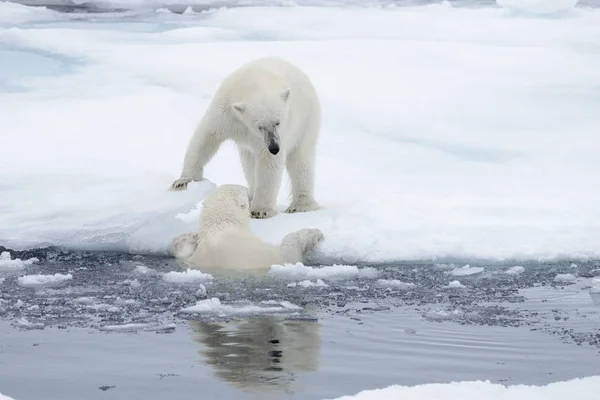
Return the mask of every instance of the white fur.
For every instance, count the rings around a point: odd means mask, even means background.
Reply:
[[[231,139],[237,144],[245,176],[248,184],[251,203],[251,216],[257,218],[269,218],[276,214],[276,201],[285,165],[289,174],[292,187],[292,201],[286,211],[290,213],[311,211],[320,208],[314,198],[315,156],[321,121],[321,109],[317,94],[310,80],[300,69],[286,61],[271,56],[250,62],[230,74],[222,83],[190,140],[185,157],[181,177],[172,184],[172,190],[184,190],[189,182],[203,180],[203,169],[225,140]],[[279,143],[279,152],[275,155],[269,151],[269,143]]]
[[[171,242],[170,251],[176,257],[184,261],[193,267],[201,269],[249,269],[254,270],[267,269],[275,264],[279,264],[303,262],[304,255],[318,244],[323,238],[322,232],[317,229],[304,229],[288,234],[283,240],[281,246],[274,247],[264,242],[250,231],[249,224],[250,220],[248,190],[245,186],[227,184],[220,186],[203,201],[204,206],[200,218],[200,230],[196,233],[186,233],[177,237]]]

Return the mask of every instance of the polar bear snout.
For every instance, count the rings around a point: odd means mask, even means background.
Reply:
[[[267,130],[265,134],[265,139],[267,146],[268,149],[271,154],[276,155],[278,154],[280,150],[279,137],[276,131],[277,130]]]
[[[277,155],[280,149],[279,144],[275,142],[270,142],[268,146],[268,149],[271,154],[276,155]]]

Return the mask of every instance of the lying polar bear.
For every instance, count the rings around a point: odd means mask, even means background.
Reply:
[[[200,218],[200,232],[182,234],[174,239],[170,245],[170,253],[193,267],[200,269],[244,269],[249,270],[268,269],[275,264],[279,264],[303,262],[305,254],[316,246],[323,238],[322,232],[317,229],[304,229],[288,234],[283,240],[279,247],[274,247],[264,242],[250,231],[249,225],[250,216],[248,189],[240,185],[225,184],[220,186],[203,201],[203,208]]]

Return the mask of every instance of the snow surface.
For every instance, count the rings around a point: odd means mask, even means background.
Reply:
[[[600,391],[600,376],[596,376],[562,382],[551,383],[545,386],[534,386],[520,385],[506,386],[487,381],[461,382],[456,382],[440,384],[425,384],[412,387],[395,385],[384,389],[368,390],[359,393],[353,396],[343,396],[334,400],[448,400],[452,399],[469,400],[563,400],[569,398],[574,398],[578,400],[596,400]]]
[[[222,304],[218,298],[213,297],[209,299],[198,301],[195,305],[181,309],[181,312],[186,313],[211,314],[226,315],[256,314],[290,312],[301,309],[302,308],[287,301],[275,302],[277,301],[264,301],[257,305],[252,304],[248,302],[243,302],[231,304]]]
[[[102,13],[93,24],[81,16],[0,2],[0,56],[4,67],[0,73],[0,118],[3,136],[0,163],[0,244],[20,249],[45,245],[162,253],[177,234],[198,229],[198,202],[218,184],[245,183],[235,147],[227,143],[205,169],[206,181],[193,184],[183,193],[166,190],[178,175],[188,140],[222,78],[245,62],[264,55],[282,56],[303,68],[316,85],[323,106],[323,126],[317,159],[316,196],[323,208],[319,211],[252,221],[252,229],[265,240],[277,244],[287,233],[302,228],[321,228],[326,236],[315,255],[348,263],[445,258],[584,258],[600,256],[600,188],[589,181],[600,169],[598,130],[600,123],[598,87],[600,83],[600,10],[579,7],[552,18],[515,16],[500,7],[458,8],[447,3],[409,7],[240,7],[181,15],[151,11],[141,15],[142,27]],[[288,205],[287,177],[277,200],[280,211]]]
[[[162,279],[168,282],[181,284],[181,283],[204,282],[212,281],[215,278],[211,275],[197,270],[192,269],[188,269],[182,272],[172,271],[164,274]]]
[[[47,286],[61,283],[68,280],[72,280],[73,278],[72,274],[63,274],[57,273],[53,275],[34,274],[22,276],[17,278],[18,282],[21,286],[31,287],[40,286]]]
[[[572,10],[580,0],[496,0],[498,5],[512,12],[541,15],[550,15],[563,13]]]
[[[0,400],[14,400],[14,399],[4,395],[3,396],[0,392]]]
[[[281,278],[297,280],[326,279],[343,279],[355,277],[372,278],[378,276],[378,271],[370,267],[359,268],[355,266],[345,265],[337,265],[322,267],[314,267],[306,266],[301,263],[294,264],[274,265],[269,270],[268,275]]]

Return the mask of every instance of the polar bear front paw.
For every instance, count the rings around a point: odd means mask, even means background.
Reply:
[[[188,184],[193,180],[185,178],[181,178],[176,180],[172,183],[170,190],[184,190],[186,189]]]
[[[267,219],[272,217],[277,214],[276,210],[272,208],[251,208],[250,213],[251,213],[251,217],[257,219]]]
[[[316,246],[318,243],[324,239],[324,236],[321,230],[317,229],[304,229],[300,231],[299,231],[303,236],[307,238],[306,242],[307,250],[309,250]]]
[[[286,210],[285,212],[288,213],[308,212],[313,211],[318,209],[321,207],[314,201],[295,201],[290,204],[290,205]]]

